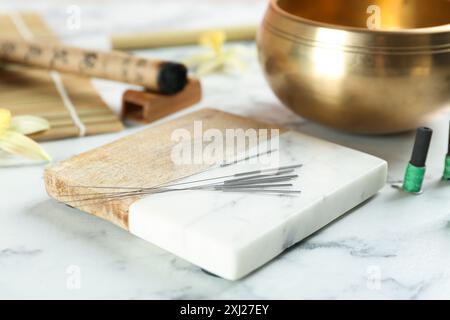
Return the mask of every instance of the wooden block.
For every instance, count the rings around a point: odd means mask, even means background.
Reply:
[[[197,103],[201,100],[202,94],[200,81],[194,78],[190,78],[188,83],[184,90],[174,95],[168,95],[144,91],[128,90],[124,93],[122,101],[122,117],[136,121],[146,123],[150,123],[160,119]]]

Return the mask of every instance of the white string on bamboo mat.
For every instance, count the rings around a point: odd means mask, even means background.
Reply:
[[[64,105],[68,111],[71,117],[73,122],[78,129],[80,137],[85,136],[86,132],[86,128],[79,116],[74,105],[71,100],[66,90],[60,75],[57,71],[51,71],[50,73],[51,77],[60,96],[62,100]],[[15,12],[11,12],[9,15],[12,21],[20,34],[25,40],[30,41],[34,39],[34,36],[19,13]]]

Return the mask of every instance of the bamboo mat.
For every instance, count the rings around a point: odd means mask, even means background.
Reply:
[[[32,136],[37,140],[50,140],[120,131],[124,128],[118,118],[103,101],[92,85],[89,78],[73,75],[54,72],[15,65],[0,65],[0,108],[10,109],[13,115],[34,115],[46,118],[51,126],[50,130]],[[52,42],[58,42],[57,38],[40,16],[33,13],[13,13],[11,14],[0,14],[0,36],[12,37],[17,36],[27,40],[38,39],[47,43]]]

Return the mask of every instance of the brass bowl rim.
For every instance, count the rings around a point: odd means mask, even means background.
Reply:
[[[450,32],[450,23],[436,26],[419,28],[410,28],[390,30],[372,30],[365,28],[355,27],[335,24],[322,22],[317,21],[305,18],[292,14],[285,10],[281,8],[278,4],[279,0],[270,0],[270,5],[276,12],[285,17],[291,20],[301,23],[309,25],[313,27],[318,27],[331,29],[335,29],[344,31],[364,33],[372,33],[391,35],[423,34],[427,34],[444,33]]]

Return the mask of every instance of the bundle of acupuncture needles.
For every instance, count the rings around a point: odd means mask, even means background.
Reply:
[[[256,193],[278,195],[297,195],[302,192],[299,190],[292,190],[293,184],[289,182],[299,177],[294,171],[302,167],[302,164],[285,166],[267,169],[250,171],[198,180],[174,183],[170,183],[147,188],[131,187],[101,186],[71,186],[75,188],[97,189],[102,191],[98,193],[92,193],[65,195],[60,196],[70,198],[66,203],[78,203],[89,204],[106,202],[141,196],[163,193],[193,190],[251,193]],[[106,190],[115,190],[110,192]]]

